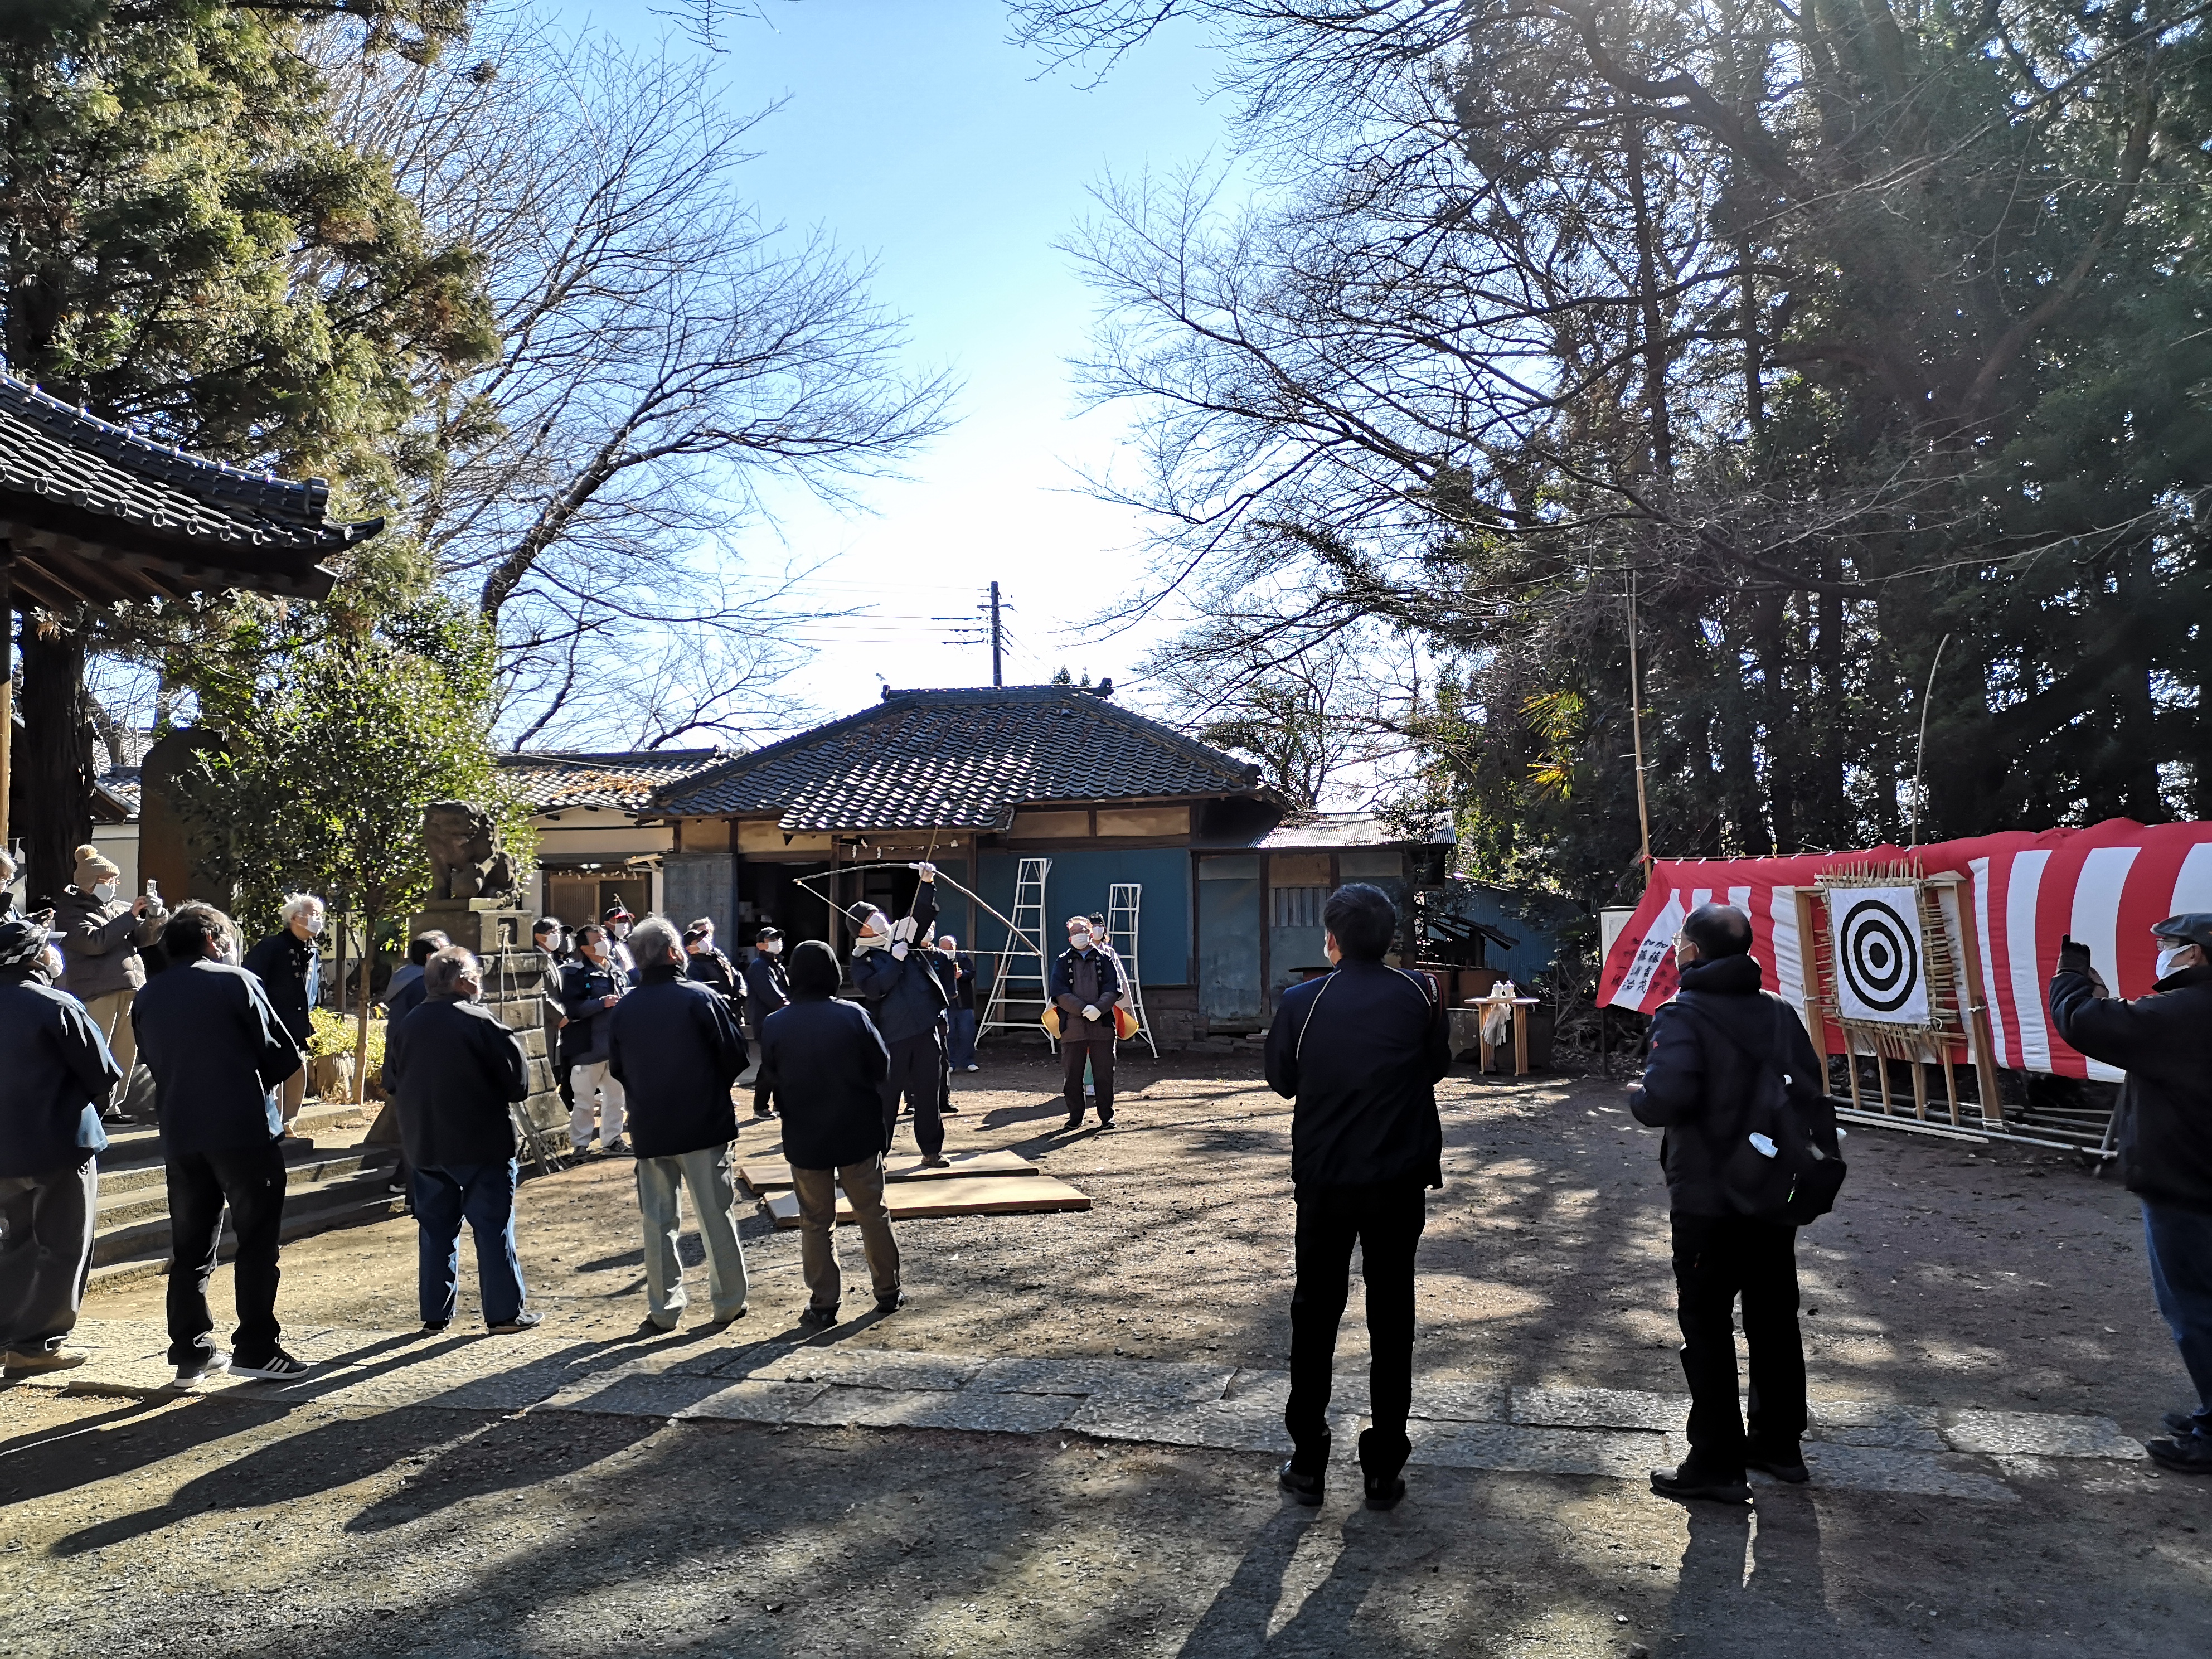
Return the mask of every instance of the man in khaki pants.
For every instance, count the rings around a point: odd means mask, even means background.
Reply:
[[[102,1115],[115,1117],[136,1060],[137,1047],[129,1014],[131,1004],[147,978],[139,947],[155,944],[169,915],[156,898],[143,896],[126,901],[119,896],[119,868],[88,843],[76,848],[75,881],[56,900],[54,927],[64,935],[64,971],[61,988],[82,1002],[121,1067],[124,1081],[112,1091]]]
[[[859,1005],[834,999],[842,974],[829,945],[811,939],[799,945],[789,965],[791,1005],[769,1014],[760,1027],[760,1089],[775,1097],[801,1216],[801,1266],[810,1302],[799,1322],[805,1328],[824,1329],[837,1323],[843,1279],[836,1238],[837,1190],[841,1186],[857,1216],[878,1311],[890,1313],[903,1304],[900,1259],[884,1201],[884,1157],[890,1139],[882,1107],[881,1086],[890,1070],[890,1053],[877,1027]]]

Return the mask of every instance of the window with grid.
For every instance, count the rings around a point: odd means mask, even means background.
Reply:
[[[1329,890],[1324,886],[1273,888],[1273,925],[1278,928],[1297,927],[1316,928],[1322,926],[1322,908]]]

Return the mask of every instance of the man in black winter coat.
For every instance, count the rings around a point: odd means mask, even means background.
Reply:
[[[1069,948],[1055,958],[1048,977],[1048,992],[1059,1012],[1067,1130],[1079,1128],[1085,1114],[1085,1075],[1087,1066],[1096,1092],[1096,1107],[1102,1128],[1115,1125],[1114,1064],[1115,1044],[1115,1011],[1126,989],[1118,957],[1086,916],[1074,916],[1066,922]]]
[[[241,966],[261,981],[270,1003],[303,1055],[311,1046],[313,1008],[319,1001],[320,960],[317,941],[326,922],[323,901],[311,894],[293,894],[283,901],[280,912],[284,925],[277,933],[263,939],[245,954]],[[304,1066],[281,1085],[280,1116],[286,1134],[302,1107],[307,1073]]]
[[[1825,1069],[1800,1020],[1780,998],[1763,993],[1749,917],[1733,906],[1707,903],[1689,915],[1674,942],[1680,990],[1654,1015],[1646,1069],[1629,1103],[1639,1122],[1665,1128],[1660,1154],[1668,1188],[1682,1363],[1692,1399],[1686,1431],[1690,1455],[1676,1470],[1652,1472],[1652,1490],[1668,1498],[1747,1503],[1747,1467],[1796,1484],[1808,1479],[1798,1445],[1807,1424],[1805,1368],[1799,1327],[1794,1224],[1739,1212],[1719,1171],[1727,1152],[1735,1147],[1768,1056],[1785,1078],[1824,1079]],[[1750,1376],[1748,1434],[1739,1407],[1733,1309],[1740,1294]]]
[[[683,945],[687,957],[686,969],[689,979],[704,985],[724,999],[734,1021],[742,1030],[745,1016],[746,989],[740,971],[716,945],[712,919],[700,918],[687,926],[683,933]]]
[[[0,1358],[10,1376],[58,1370],[84,1364],[86,1356],[63,1346],[78,1316],[89,1273],[98,1198],[97,1155],[108,1143],[100,1124],[100,1107],[124,1073],[98,1026],[79,999],[52,986],[47,948],[49,917],[20,918],[0,919]]]
[[[425,1332],[446,1330],[457,1313],[459,1233],[465,1219],[473,1234],[484,1322],[494,1333],[517,1333],[538,1324],[542,1316],[527,1310],[513,1220],[519,1168],[511,1103],[527,1098],[529,1063],[520,1039],[481,1004],[481,969],[472,953],[451,945],[434,952],[422,966],[423,1000],[390,1026],[383,1083],[397,1106],[418,1225],[418,1302]]]
[[[1375,886],[1353,883],[1332,894],[1324,907],[1325,947],[1336,971],[1285,990],[1265,1043],[1267,1080],[1279,1094],[1294,1098],[1291,1172],[1297,1206],[1290,1392],[1285,1422],[1296,1449],[1279,1472],[1279,1483],[1304,1504],[1321,1503],[1331,1440],[1327,1415],[1337,1332],[1348,1294],[1350,1256],[1355,1242],[1361,1247],[1370,1346],[1370,1426],[1358,1446],[1369,1507],[1388,1510],[1403,1497],[1411,1390],[1416,1248],[1425,1224],[1425,1188],[1441,1187],[1441,1129],[1433,1087],[1450,1066],[1449,1018],[1434,981],[1385,963],[1398,920],[1388,896]]]
[[[731,1090],[746,1057],[743,1039],[723,998],[686,976],[681,939],[672,924],[656,915],[635,925],[629,941],[639,973],[639,983],[616,1006],[609,1023],[609,1069],[624,1087],[637,1163],[637,1189],[644,1231],[647,1324],[659,1331],[672,1330],[687,1300],[678,1246],[680,1225],[678,1186],[688,1188],[707,1258],[713,1324],[720,1326],[747,1312],[747,1273],[735,1224],[732,1145],[738,1134]]]
[[[878,1311],[890,1312],[903,1304],[900,1259],[884,1201],[884,1155],[890,1144],[881,1109],[880,1088],[890,1070],[890,1053],[864,1009],[835,998],[841,977],[835,953],[822,941],[805,941],[793,955],[788,981],[794,1000],[767,1018],[762,1028],[761,1086],[771,1092],[781,1113],[784,1147],[801,1214],[802,1273],[810,1297],[801,1324],[817,1330],[836,1324],[843,1279],[836,1242],[837,1192],[842,1188],[856,1213]]]
[[[628,1155],[631,1148],[623,1133],[627,1112],[626,1091],[609,1066],[609,1039],[613,1012],[631,988],[626,969],[616,961],[606,930],[595,923],[577,929],[576,957],[563,969],[561,1001],[567,1021],[562,1057],[571,1076],[570,1136],[573,1153],[580,1159],[591,1152],[595,1127],[603,1151],[611,1155]]]
[[[781,930],[769,925],[759,929],[755,943],[755,953],[744,967],[746,997],[746,1035],[748,1038],[750,1079],[740,1075],[740,1086],[750,1081],[754,1090],[753,1113],[760,1118],[775,1115],[769,1090],[761,1073],[761,1035],[767,1018],[792,1001],[789,974],[781,959],[785,945]]]
[[[2171,1437],[2150,1441],[2146,1449],[2163,1468],[2212,1474],[2212,912],[2171,916],[2151,928],[2160,951],[2152,993],[2130,1003],[2110,998],[2086,948],[2066,939],[2048,994],[2053,1025],[2062,1038],[2083,1054],[2125,1069],[2116,1113],[2116,1139],[2123,1179],[2142,1204],[2153,1291],[2198,1395],[2195,1410],[2166,1414]]]
[[[161,945],[172,965],[142,988],[131,1010],[140,1054],[154,1077],[173,1236],[166,1310],[177,1386],[187,1389],[220,1370],[286,1381],[310,1369],[281,1348],[275,1305],[279,1279],[278,1256],[288,1174],[282,1139],[283,1120],[276,1090],[303,1067],[303,1055],[257,976],[235,965],[236,929],[228,918],[211,906],[196,902],[179,906],[164,928]],[[226,1204],[237,1237],[233,1279],[238,1319],[231,1356],[215,1346],[206,1290],[216,1263]]]
[[[881,1091],[887,1146],[895,1131],[902,1092],[914,1110],[915,1141],[927,1163],[941,1164],[945,1133],[942,1117],[946,992],[932,963],[934,953],[924,948],[938,912],[934,892],[935,866],[924,862],[911,915],[895,923],[873,906],[856,907],[852,977],[886,1046],[890,1068]]]

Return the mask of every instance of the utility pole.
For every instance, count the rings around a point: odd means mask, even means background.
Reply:
[[[990,621],[993,684],[994,688],[1003,687],[1002,647],[1003,637],[1000,584],[994,580],[990,585]]]

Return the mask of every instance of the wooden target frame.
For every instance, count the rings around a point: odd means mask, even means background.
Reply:
[[[1928,1066],[1940,1067],[1949,1126],[1970,1129],[1959,1086],[1957,1066],[1970,1064],[1975,1071],[1981,1127],[2001,1130],[2003,1123],[1973,908],[1966,878],[1955,872],[1927,873],[1917,860],[1855,865],[1824,872],[1812,887],[1798,888],[1796,896],[1804,979],[1803,1018],[1819,1051],[1826,1054],[1831,1025],[1841,1036],[1854,1109],[1869,1117],[1909,1117],[1931,1122]],[[1855,889],[1911,887],[1928,1003],[1928,1019],[1915,1024],[1845,1018],[1841,1012],[1832,895]],[[1889,1076],[1893,1059],[1909,1066],[1913,1104],[1909,1114],[1898,1109]],[[1878,1106],[1869,1109],[1863,1097],[1856,1060],[1864,1055],[1874,1059],[1880,1096]]]

